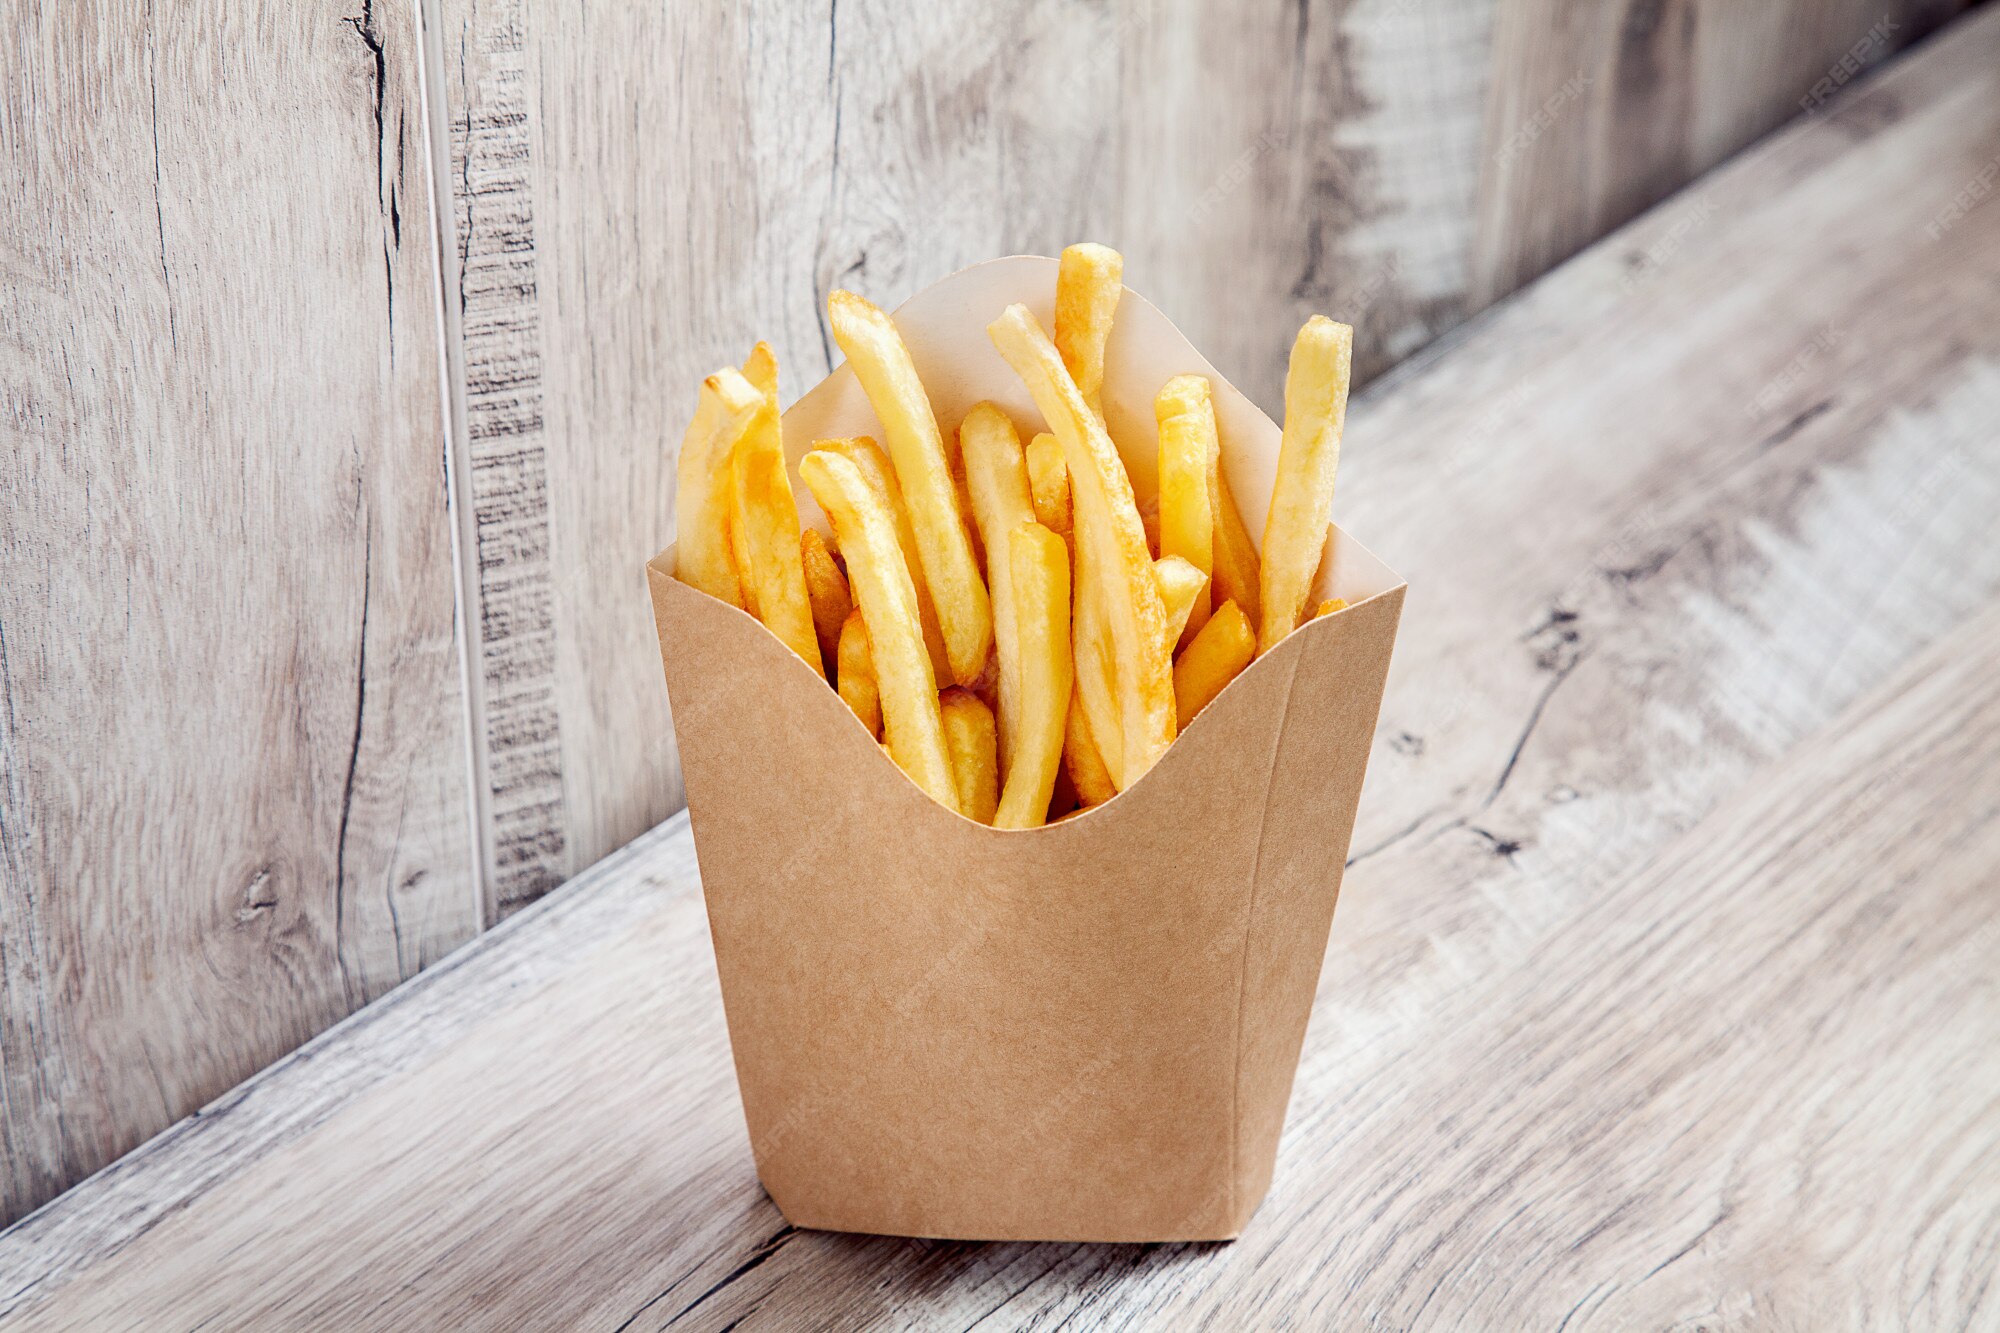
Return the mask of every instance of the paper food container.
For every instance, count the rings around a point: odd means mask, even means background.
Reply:
[[[803,1227],[936,1238],[1161,1241],[1235,1238],[1266,1192],[1328,935],[1405,589],[1398,576],[1336,529],[1314,598],[1345,597],[1348,609],[1307,623],[1230,684],[1135,785],[1108,803],[1041,829],[995,831],[937,805],[894,765],[832,690],[754,619],[675,580],[672,547],[648,565],[662,654],[737,1074],[759,1176],[788,1222]],[[1107,349],[1106,414],[1142,501],[1156,485],[1154,394],[1175,373],[1210,377],[1229,485],[1257,537],[1275,473],[1280,430],[1209,365],[1156,308],[1127,290]],[[1001,403],[1026,436],[1042,419],[984,331],[1008,303],[1024,302],[1051,328],[1056,260],[1017,256],[970,267],[917,294],[895,313],[946,433],[982,398]],[[793,467],[814,439],[883,432],[845,364],[783,414]],[[826,523],[793,473],[808,523]]]

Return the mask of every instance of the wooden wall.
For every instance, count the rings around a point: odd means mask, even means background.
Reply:
[[[473,936],[479,925],[468,847],[466,750],[436,326],[438,281],[410,18],[322,2],[187,6],[96,0],[8,7],[0,42],[0,432],[0,676],[0,1222],[12,1218],[171,1123]]]
[[[0,18],[0,430],[0,1224],[27,1211],[673,811],[682,797],[640,565],[672,536],[671,453],[700,374],[771,338],[790,398],[830,368],[822,298],[843,284],[890,303],[968,261],[1094,237],[1125,249],[1129,275],[1259,400],[1274,404],[1289,335],[1309,309],[1355,321],[1367,375],[1417,349],[1949,17],[1958,0],[1376,0],[1244,5],[1168,0],[628,4],[625,0],[366,0],[155,6],[148,0],[89,0]]]

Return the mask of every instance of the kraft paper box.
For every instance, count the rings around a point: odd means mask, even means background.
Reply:
[[[900,772],[829,687],[751,617],[676,581],[671,547],[648,565],[662,653],[738,1079],[759,1175],[788,1222],[804,1227],[937,1238],[1150,1241],[1235,1238],[1266,1192],[1326,943],[1404,593],[1402,581],[1355,541],[1335,530],[1314,598],[1345,597],[1349,609],[1307,623],[1228,686],[1138,783],[1105,805],[1039,830],[994,831],[936,805]],[[1279,428],[1215,372],[1157,309],[1127,290],[1107,352],[1106,413],[1142,501],[1156,486],[1154,392],[1173,374],[1211,378],[1228,481],[1256,538],[1278,457]],[[1051,327],[1056,260],[1018,256],[971,267],[916,295],[895,313],[946,433],[982,398],[1001,403],[1026,437],[1042,420],[984,331],[1015,300]],[[783,415],[792,464],[819,438],[882,431],[845,364]],[[793,474],[807,522],[826,524]]]

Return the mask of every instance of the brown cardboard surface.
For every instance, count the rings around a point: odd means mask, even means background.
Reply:
[[[1403,597],[1398,579],[1336,529],[1319,584],[1351,607],[1308,623],[1230,684],[1137,784],[1105,805],[1040,830],[994,831],[936,805],[898,770],[826,684],[751,617],[676,581],[669,549],[648,568],[736,1068],[760,1177],[789,1221],[800,1226],[945,1238],[1137,1241],[1234,1237],[1266,1191],[1324,950]],[[995,353],[987,366],[970,340],[1009,300],[1049,307],[1056,261],[1017,258],[974,267],[925,291],[897,313],[946,429],[979,397],[1002,402],[1025,431],[1040,421]],[[1238,496],[1268,496],[1278,429],[1200,359],[1162,315],[1127,293],[1107,361],[1107,414],[1136,454],[1152,449],[1150,394],[1173,373],[1210,374]],[[787,449],[796,458],[815,437],[877,429],[844,367],[786,413]],[[1143,495],[1152,473],[1132,468]]]

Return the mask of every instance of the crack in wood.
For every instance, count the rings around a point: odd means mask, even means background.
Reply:
[[[372,584],[372,526],[363,502],[364,547],[363,580],[357,650],[355,723],[347,762],[335,845],[336,871],[334,879],[334,956],[344,999],[351,1009],[355,1003],[342,946],[348,888],[346,867],[347,847],[366,713],[369,607]]]
[[[798,1230],[787,1223],[758,1245],[751,1255],[722,1279],[713,1285],[669,1320],[668,1327],[678,1323],[709,1299],[773,1257]],[[634,1320],[655,1302],[650,1302],[620,1325],[620,1333],[631,1326]],[[664,1292],[655,1301],[664,1297]]]

